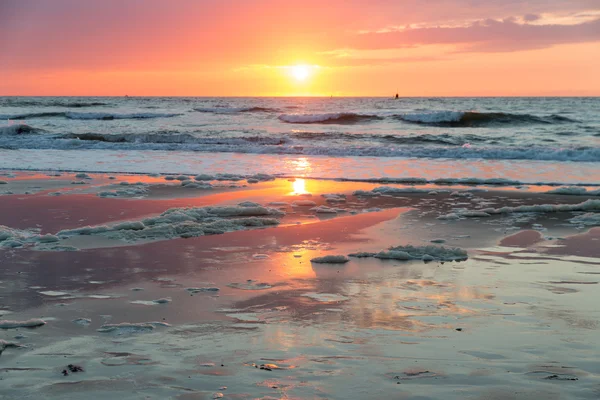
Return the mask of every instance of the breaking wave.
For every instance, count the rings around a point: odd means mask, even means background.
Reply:
[[[14,115],[3,115],[2,117],[3,119],[20,120],[40,118],[64,117],[65,117],[65,112],[40,112],[38,113],[30,113]]]
[[[343,112],[341,113],[304,114],[282,114],[277,118],[280,120],[287,123],[306,124],[352,124],[384,119],[383,117],[375,115],[353,113],[349,112]]]
[[[263,145],[281,145],[289,142],[289,139],[282,137],[272,137],[246,136],[229,138],[209,137],[199,137],[186,133],[162,133],[140,134],[106,134],[86,133],[84,134],[69,134],[61,135],[56,139],[68,139],[82,141],[113,143],[152,144],[161,145],[166,144],[199,145],[241,145],[251,143]],[[180,150],[186,150],[185,147]]]
[[[453,134],[454,135],[446,134],[396,135],[366,134],[357,134],[338,132],[321,132],[299,131],[293,131],[288,135],[294,139],[307,140],[343,140],[352,141],[359,140],[374,141],[401,145],[422,144],[435,144],[459,146],[467,144],[496,142],[500,140],[507,141],[511,141],[511,137],[502,137],[498,136],[490,137],[469,134],[465,135]]]
[[[11,136],[31,134],[41,132],[41,130],[24,124],[16,124],[12,125],[0,127],[0,136]]]
[[[43,118],[64,118],[78,120],[104,120],[127,119],[139,119],[162,118],[167,118],[182,115],[177,113],[135,113],[125,114],[113,113],[91,112],[87,113],[77,112],[70,112],[49,112],[29,113],[13,115],[4,115],[0,116],[1,119],[20,120]]]
[[[236,108],[224,107],[214,107],[212,108],[194,108],[194,111],[208,113],[237,113],[252,112],[275,113],[281,111],[275,108],[261,107],[240,107]]]
[[[478,127],[508,125],[533,124],[554,124],[578,122],[569,118],[558,115],[551,115],[543,117],[527,114],[516,114],[496,112],[476,112],[470,111],[466,112],[448,111],[433,111],[432,112],[401,114],[394,115],[394,118],[411,123],[435,126],[458,127]]]
[[[75,108],[98,107],[111,105],[109,103],[92,101],[88,102],[70,101],[65,101],[46,99],[35,100],[33,99],[11,98],[0,99],[0,106],[5,107],[54,107]]]
[[[86,113],[70,112],[66,112],[65,117],[69,119],[96,120],[103,120],[126,119],[138,119],[161,118],[167,118],[182,115],[177,113],[134,113],[128,114],[106,113]]]
[[[53,134],[33,135],[21,134],[35,132],[14,125],[0,130],[0,148],[9,149],[49,149],[64,150],[77,149],[120,150],[154,150],[269,154],[338,156],[369,157],[399,157],[403,158],[517,160],[569,161],[576,162],[600,162],[600,147],[573,147],[561,148],[541,146],[494,146],[488,145],[452,146],[442,143],[424,143],[423,138],[419,139],[420,143],[405,143],[392,145],[388,142],[350,143],[333,146],[331,141],[317,140],[308,144],[297,142],[287,136],[198,137],[188,134],[143,134],[131,135],[75,134],[59,135]],[[27,130],[19,133],[19,129]]]

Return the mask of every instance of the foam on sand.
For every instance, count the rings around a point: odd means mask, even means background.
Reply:
[[[292,206],[300,206],[304,207],[308,206],[312,207],[317,205],[316,204],[314,201],[310,200],[297,200],[292,203]]]
[[[430,194],[432,189],[421,189],[413,187],[400,187],[384,186],[380,186],[369,191],[361,190],[354,191],[352,195],[359,197],[377,197],[383,195],[412,194]],[[438,190],[437,193],[450,192],[444,189],[442,190]]]
[[[8,248],[12,248],[23,247],[27,243],[34,243],[42,238],[42,236],[34,232],[29,231],[10,228],[4,225],[0,225],[0,247]]]
[[[161,298],[159,299],[147,301],[141,300],[130,301],[131,304],[145,305],[151,305],[149,306],[156,305],[167,304],[171,302],[173,300],[170,298]]]
[[[311,262],[316,263],[339,264],[343,264],[349,262],[349,260],[346,256],[342,255],[326,255],[328,256],[318,257],[311,259]]]
[[[497,215],[517,213],[544,213],[567,212],[585,211],[586,212],[600,212],[600,200],[591,199],[584,202],[575,204],[554,204],[532,205],[526,205],[514,207],[508,206],[496,209],[492,208],[487,208],[479,210],[475,210],[451,213],[437,217],[441,220],[454,220],[462,218],[467,218],[488,217],[492,215]]]
[[[279,210],[255,205],[247,206],[183,208],[172,208],[155,217],[146,218],[140,221],[127,221],[111,226],[102,225],[98,226],[90,226],[60,231],[56,236],[63,237],[96,235],[128,242],[162,240],[177,238],[187,238],[228,232],[252,228],[279,225],[277,217],[281,217],[286,214]],[[276,217],[274,218],[260,218],[262,217]]]
[[[0,339],[0,355],[8,348],[18,348],[25,347],[17,343],[13,342],[6,341],[2,339]]]
[[[45,320],[39,319],[30,319],[25,321],[7,320],[0,320],[0,329],[6,329],[27,328],[33,328],[42,326],[46,324]]]
[[[92,320],[88,318],[78,318],[71,321],[72,322],[78,325],[83,326],[85,327],[90,325],[92,322]]]
[[[328,214],[336,214],[338,213],[338,209],[332,208],[325,206],[317,206],[319,207],[314,207],[309,210],[317,213]]]
[[[70,294],[66,292],[56,291],[42,291],[38,293],[48,296],[55,297],[67,296]]]
[[[105,324],[100,327],[97,331],[103,333],[113,333],[119,335],[142,333],[154,331],[155,327],[167,327],[171,326],[167,323],[161,322],[152,322],[136,323],[122,322],[124,323],[112,324]]]
[[[548,194],[573,195],[590,196],[600,196],[600,190],[594,190],[588,191],[585,187],[571,186],[567,186],[551,190],[546,192]]]
[[[398,246],[392,247],[387,250],[376,253],[364,252],[349,254],[350,257],[362,258],[371,257],[382,259],[389,259],[403,261],[415,260],[432,261],[436,260],[443,261],[464,261],[469,257],[465,250],[458,248],[451,248],[440,246],[426,245],[428,246],[416,246],[408,245],[406,246]]]
[[[135,197],[142,197],[148,194],[148,189],[143,186],[134,186],[124,189],[120,189],[109,191],[102,191],[97,193],[98,197],[110,198]]]

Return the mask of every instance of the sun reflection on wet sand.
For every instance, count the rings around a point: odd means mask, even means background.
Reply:
[[[306,190],[306,181],[303,179],[296,179],[293,183],[292,181],[293,193],[296,194],[304,194],[308,193]]]

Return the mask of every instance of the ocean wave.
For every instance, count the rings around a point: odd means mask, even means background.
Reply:
[[[509,137],[499,137],[501,136],[487,137],[471,134],[463,135],[458,135],[442,134],[436,135],[432,134],[412,135],[391,135],[367,134],[357,133],[357,134],[338,132],[321,132],[299,131],[293,131],[288,135],[294,139],[309,140],[343,140],[354,141],[359,140],[374,141],[386,143],[409,145],[412,144],[437,144],[459,146],[474,143],[484,143],[492,141],[496,142],[500,140],[509,142],[513,140]]]
[[[287,123],[306,124],[353,124],[362,122],[366,122],[383,119],[383,117],[375,115],[354,113],[350,112],[343,112],[339,113],[328,113],[306,114],[282,114],[277,118],[280,120]]]
[[[241,153],[338,156],[369,157],[389,157],[443,159],[527,160],[563,161],[584,162],[600,162],[600,147],[574,147],[562,148],[538,146],[521,147],[513,146],[451,146],[434,144],[410,145],[400,145],[392,146],[388,143],[366,143],[359,145],[333,145],[319,141],[307,144],[298,144],[291,142],[285,137],[264,137],[200,138],[185,134],[177,135],[158,135],[154,134],[142,135],[87,135],[74,135],[68,136],[51,134],[39,135],[0,135],[0,148],[11,149],[55,149],[59,150],[82,149],[101,149],[125,151],[130,150],[155,150]]]
[[[64,118],[76,120],[104,120],[127,119],[139,119],[162,118],[167,118],[182,115],[177,113],[136,113],[124,114],[114,113],[92,112],[85,113],[79,112],[68,112],[40,112],[9,115],[0,115],[0,119],[21,120],[43,118]]]
[[[435,126],[458,127],[479,127],[505,125],[536,124],[549,124],[572,123],[578,121],[559,115],[551,115],[543,117],[527,114],[516,114],[497,112],[478,112],[470,111],[464,112],[460,111],[429,111],[431,112],[400,114],[392,116],[405,122],[419,124]]]
[[[28,125],[24,124],[16,124],[12,125],[0,127],[0,136],[10,136],[21,135],[32,134],[36,133],[41,132],[41,129],[34,128]]]
[[[65,117],[69,119],[86,120],[104,120],[127,119],[140,119],[163,118],[167,118],[182,115],[177,113],[132,113],[128,114],[108,113],[101,113],[93,112],[89,113],[71,112],[66,112]]]
[[[281,145],[289,142],[289,139],[282,137],[275,137],[245,136],[229,138],[213,137],[199,137],[186,133],[159,133],[137,134],[102,134],[92,133],[76,134],[72,133],[58,136],[56,139],[66,139],[82,141],[113,143],[150,144],[162,145],[166,144],[199,145],[242,145],[250,143],[264,145]]]
[[[281,111],[275,108],[261,107],[214,107],[212,108],[194,108],[194,111],[208,113],[239,113],[252,112],[275,113]]]
[[[218,144],[225,145],[254,143],[266,145],[278,145],[291,144],[294,139],[305,140],[317,140],[321,143],[326,140],[342,140],[350,142],[358,140],[379,143],[402,145],[437,144],[442,145],[459,146],[469,143],[484,143],[490,139],[476,135],[454,135],[446,134],[434,135],[430,134],[403,136],[367,134],[355,134],[339,132],[332,133],[326,132],[295,132],[285,135],[260,135],[225,137],[198,136],[191,133],[183,133],[175,131],[167,131],[156,133],[124,134],[85,133],[72,133],[60,135],[56,138],[65,139],[75,139],[85,141],[94,141],[111,143],[166,144]],[[295,143],[300,146],[300,141]]]
[[[39,112],[35,113],[30,113],[11,115],[4,115],[0,116],[0,118],[5,119],[16,120],[20,120],[40,118],[65,117],[65,112]]]
[[[49,100],[45,99],[41,100],[37,100],[14,98],[5,98],[0,100],[0,106],[5,107],[50,107],[73,108],[95,107],[108,106],[110,103],[93,101],[87,102],[71,101]]]

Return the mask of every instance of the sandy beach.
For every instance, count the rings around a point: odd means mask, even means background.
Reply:
[[[2,176],[0,256],[0,327],[2,398],[70,398],[95,397],[200,399],[222,398],[307,398],[596,399],[600,390],[597,331],[599,318],[597,308],[600,267],[598,213],[600,202],[594,187],[563,189],[551,186],[417,185],[279,178],[270,176],[236,177],[117,175],[5,171]]]

